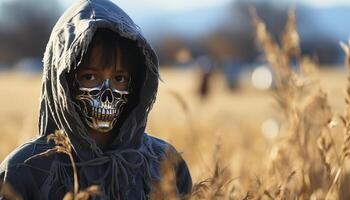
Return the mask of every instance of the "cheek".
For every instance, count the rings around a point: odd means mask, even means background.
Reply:
[[[114,80],[111,81],[111,86],[116,89],[122,91],[126,91],[128,88],[129,82],[127,79],[125,82],[121,82],[114,79]]]
[[[88,80],[83,80],[79,81],[81,87],[90,88],[96,87],[100,85],[100,82],[95,80],[94,81]]]
[[[100,79],[98,74],[89,72],[78,72],[77,77],[76,75],[77,80],[79,83],[81,87],[89,88],[98,86],[100,83]]]

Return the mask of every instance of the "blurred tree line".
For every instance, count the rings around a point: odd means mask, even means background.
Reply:
[[[156,48],[161,49],[160,53],[161,57],[167,59],[161,59],[165,65],[170,65],[177,62],[176,52],[182,49],[187,49],[192,53],[192,57],[195,58],[201,55],[206,54],[210,56],[214,61],[220,65],[230,60],[234,60],[242,64],[260,61],[259,52],[255,40],[255,31],[252,25],[249,9],[255,7],[258,14],[266,24],[268,29],[275,40],[279,43],[286,23],[288,12],[291,6],[287,1],[269,0],[237,0],[232,3],[230,11],[230,17],[219,29],[213,30],[204,37],[192,39],[181,38],[172,36],[163,38],[156,43]],[[339,41],[332,40],[329,35],[321,33],[317,33],[305,39],[301,34],[301,45],[302,53],[309,55],[322,64],[333,64],[339,62],[339,57],[342,53],[338,45]],[[298,24],[303,30],[312,28],[311,24],[314,23],[310,18],[309,9],[299,6],[296,10]]]
[[[0,61],[2,60],[11,63],[21,58],[28,57],[37,57],[41,58],[44,52],[52,28],[62,11],[59,3],[55,0],[12,0],[10,1],[4,1],[0,7]]]
[[[178,59],[181,58],[196,58],[202,55],[207,55],[213,59],[218,64],[227,62],[229,60],[235,60],[241,63],[249,63],[259,60],[259,55],[255,41],[255,33],[251,23],[249,8],[253,6],[255,7],[259,15],[266,23],[268,29],[278,42],[286,21],[289,5],[275,0],[265,0],[261,1],[253,0],[236,0],[231,4],[230,11],[230,16],[223,24],[220,28],[208,32],[201,37],[195,38],[187,38],[177,35],[168,35],[158,39],[153,43],[160,57],[161,64],[171,66],[180,62],[186,62],[186,59]],[[3,2],[0,7],[0,62],[6,62],[13,63],[22,58],[30,57],[41,58],[42,56],[52,28],[59,17],[63,10],[57,0],[12,0]],[[330,63],[334,62],[339,54],[338,47],[324,35],[321,33],[316,35],[312,40],[304,40],[301,37],[301,45],[303,53],[317,55],[321,63]],[[297,12],[298,23],[313,23],[308,20],[308,14],[298,7]],[[187,51],[188,56],[184,56],[183,50]],[[338,40],[334,43],[338,44]]]

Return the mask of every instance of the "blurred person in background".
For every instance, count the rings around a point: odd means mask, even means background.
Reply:
[[[162,179],[160,167],[161,162],[176,157],[176,162],[172,162],[171,169],[175,177],[175,189],[177,196],[181,198],[190,193],[192,185],[191,177],[187,165],[175,148],[166,142],[145,133],[147,117],[155,101],[158,85],[159,73],[157,56],[138,28],[126,13],[109,0],[80,0],[63,14],[54,27],[44,55],[44,67],[40,105],[39,128],[39,137],[19,147],[4,160],[0,168],[0,175],[2,182],[7,183],[13,187],[14,191],[25,199],[46,200],[60,200],[69,192],[73,191],[73,177],[72,166],[68,156],[64,154],[56,154],[45,156],[37,156],[55,147],[53,142],[47,143],[47,137],[57,130],[61,130],[69,139],[72,146],[80,189],[84,189],[92,185],[99,185],[101,194],[94,199],[148,199],[151,193],[157,193],[157,187]],[[8,199],[4,195],[1,199]]]
[[[210,85],[214,69],[214,64],[211,58],[207,55],[201,55],[197,60],[197,62],[200,68],[200,82],[198,90],[198,93],[200,97],[203,101],[205,99],[209,96],[210,90]]]

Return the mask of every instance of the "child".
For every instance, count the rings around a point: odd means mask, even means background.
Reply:
[[[39,129],[40,137],[25,144],[9,155],[1,165],[0,170],[0,181],[12,186],[15,191],[25,199],[42,200],[62,200],[66,193],[73,191],[73,173],[69,157],[64,154],[56,153],[52,155],[42,156],[36,156],[56,146],[53,142],[47,143],[47,136],[59,129],[67,135],[72,146],[74,159],[76,164],[80,190],[96,184],[100,187],[100,195],[94,199],[148,199],[151,192],[155,190],[154,185],[161,181],[160,162],[169,159],[169,155],[179,156],[175,149],[168,143],[144,133],[148,114],[151,109],[156,97],[159,76],[157,56],[129,16],[113,3],[107,0],[80,0],[63,14],[52,31],[43,60],[44,66],[40,104]],[[192,185],[190,174],[184,161],[181,157],[173,166],[176,182],[176,191],[180,198],[190,193]]]

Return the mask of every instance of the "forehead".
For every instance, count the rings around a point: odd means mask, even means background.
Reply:
[[[131,48],[132,44],[124,39],[115,37],[111,37],[107,38],[101,37],[101,35],[96,35],[98,36],[94,37],[90,44],[87,52],[84,56],[82,62],[82,67],[84,68],[88,67],[89,68],[114,68],[118,70],[126,70],[130,71],[129,69],[136,65],[136,50],[133,48]]]

